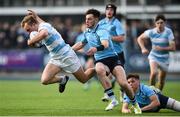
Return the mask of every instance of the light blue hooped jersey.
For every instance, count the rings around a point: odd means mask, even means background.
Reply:
[[[71,50],[72,50],[70,46],[69,45],[65,43],[60,34],[55,28],[50,25],[52,24],[46,23],[42,22],[44,23],[40,23],[38,30],[39,31],[43,29],[47,30],[48,32],[48,37],[42,40],[42,42],[46,47],[50,53],[50,56],[53,57],[58,58],[56,57],[60,58],[63,54],[64,55],[70,51]]]
[[[148,86],[143,84],[140,84],[139,90],[138,90],[136,94],[135,92],[135,98],[141,108],[150,104],[151,102],[150,98],[152,95],[156,95],[157,96],[155,92]],[[125,94],[124,97],[123,102],[125,102],[129,104],[130,102],[130,101],[129,97]]]
[[[156,28],[150,29],[145,31],[144,33],[149,39],[150,37],[151,44],[152,42],[152,47],[154,46],[167,47],[169,46],[169,42],[174,40],[174,36],[172,30],[169,28],[165,27],[164,31],[162,33],[158,33]],[[168,62],[169,60],[169,51],[159,51],[152,49],[150,53],[148,58],[152,58],[154,57],[158,60],[156,61],[164,62]]]
[[[102,19],[99,23],[99,25],[106,27],[106,28],[110,33],[111,37],[112,36],[124,35],[125,33],[124,28],[123,30],[121,22],[116,18],[114,17],[110,20],[106,18]],[[123,48],[122,43],[115,41],[112,40],[114,47],[114,48],[117,53],[121,53],[123,50]],[[110,26],[107,26],[108,25]]]
[[[99,51],[97,51],[94,55],[94,57],[96,61],[102,59],[109,57],[117,56],[117,54],[114,49],[111,39],[111,37],[108,31],[103,28],[102,29],[98,23],[97,26],[93,29],[87,29],[84,34],[85,37],[84,40],[81,41],[86,44],[87,44],[91,47],[96,47],[101,45],[101,41],[104,40],[108,40],[109,44],[109,47],[104,49],[105,50]]]

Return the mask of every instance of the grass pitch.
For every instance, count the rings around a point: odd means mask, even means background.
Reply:
[[[101,98],[103,95],[103,90],[100,84],[94,81],[91,84],[89,90],[84,90],[82,84],[76,81],[69,81],[66,88],[65,92],[61,94],[58,91],[58,85],[56,84],[44,86],[40,84],[39,80],[0,80],[0,116],[30,116],[28,115],[35,116],[120,116],[135,115],[133,114],[123,114],[120,112],[121,104],[115,108],[111,111],[104,111],[104,110],[108,103],[102,102]],[[179,91],[180,91],[179,81],[167,81],[163,93],[167,95],[180,101],[180,95]],[[169,110],[162,110],[158,113],[143,113],[142,116],[180,116],[180,112],[176,112]],[[116,84],[115,91],[115,95],[119,98],[118,86]]]

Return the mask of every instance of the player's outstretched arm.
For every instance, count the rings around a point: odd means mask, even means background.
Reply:
[[[39,22],[46,22],[40,18],[35,11],[29,9],[28,11],[28,15],[32,15],[34,18],[35,19]]]
[[[84,46],[85,45],[81,42],[79,42],[75,44],[72,46],[72,49],[75,51],[77,51],[83,48]]]

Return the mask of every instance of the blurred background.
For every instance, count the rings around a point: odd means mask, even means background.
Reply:
[[[137,72],[143,74],[149,74],[149,65],[147,60],[147,56],[142,55],[139,47],[137,44],[137,37],[143,32],[147,29],[154,27],[153,19],[157,14],[162,13],[166,15],[167,21],[167,26],[172,29],[175,37],[176,45],[176,52],[172,52],[170,61],[169,74],[178,79],[180,72],[180,0],[0,0],[0,79],[33,78],[39,79],[41,73],[48,60],[48,53],[45,48],[39,48],[33,49],[28,47],[26,43],[27,39],[29,38],[27,33],[22,30],[20,23],[23,18],[27,12],[28,9],[31,9],[37,12],[45,21],[49,22],[59,31],[66,42],[72,45],[76,42],[76,38],[81,32],[81,25],[85,20],[84,13],[90,8],[94,8],[99,10],[102,14],[102,18],[104,17],[105,7],[106,3],[114,3],[117,7],[117,17],[123,24],[124,28],[126,32],[126,41],[123,43],[125,52],[126,60],[126,64],[125,68],[127,73],[130,72]],[[147,42],[148,49],[151,49],[151,43]]]

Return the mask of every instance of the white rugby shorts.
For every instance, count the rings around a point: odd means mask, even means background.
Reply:
[[[150,56],[152,57],[149,57],[149,62],[156,62],[160,68],[161,69],[164,71],[168,72],[169,64],[169,62],[168,61],[164,62],[159,61],[154,57]]]
[[[59,67],[64,71],[68,73],[75,73],[81,66],[80,62],[76,54],[73,50],[71,50],[64,55],[59,58],[58,57],[54,58],[52,57],[48,63],[54,64],[55,65]]]

